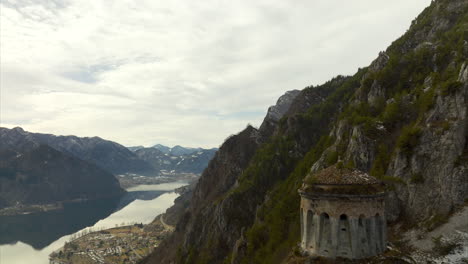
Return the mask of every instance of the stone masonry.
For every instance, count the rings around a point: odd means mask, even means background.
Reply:
[[[374,178],[360,171],[348,169],[339,169],[335,165],[306,178],[305,183],[299,191],[301,198],[300,218],[301,222],[301,247],[304,253],[313,256],[320,256],[330,258],[343,257],[341,258],[358,259],[378,255],[386,249],[386,227],[384,199],[385,195],[381,184]]]

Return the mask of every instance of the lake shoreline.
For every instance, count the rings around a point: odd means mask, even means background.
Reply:
[[[101,196],[97,198],[80,198],[41,204],[21,204],[0,208],[0,216],[14,216],[25,215],[49,212],[59,210],[63,210],[65,204],[69,204],[86,202],[97,201],[103,199],[117,198],[122,197],[129,192],[131,192],[140,186],[152,186],[168,184],[173,184],[183,182],[189,183],[195,181],[200,177],[196,174],[182,173],[173,178],[161,177],[153,177],[133,175],[129,175],[125,176],[119,175],[119,179],[121,186],[124,191],[120,195]],[[173,190],[178,193],[180,189],[185,187],[179,187]],[[126,180],[122,180],[123,177]]]
[[[0,263],[5,263],[28,264],[32,263],[43,264],[50,264],[49,259],[49,254],[64,246],[65,243],[70,241],[73,237],[82,232],[88,233],[92,230],[96,231],[129,224],[130,223],[137,223],[148,224],[154,221],[157,216],[164,213],[170,207],[174,204],[174,200],[180,195],[175,191],[188,183],[180,183],[167,184],[155,186],[156,192],[162,193],[154,198],[146,199],[137,199],[118,210],[102,213],[100,208],[108,208],[104,210],[117,207],[125,198],[120,201],[112,201],[112,204],[105,203],[91,204],[83,203],[83,205],[76,203],[77,206],[69,207],[65,206],[64,210],[57,210],[44,213],[6,217],[12,226],[0,232],[0,234],[4,241],[0,246]],[[25,236],[25,227],[31,228],[29,223],[34,224],[34,228],[38,228],[31,237]],[[46,231],[50,237],[57,237],[49,242],[45,242],[46,234],[37,235],[47,229],[51,229]],[[25,222],[24,216],[29,218],[34,215],[33,222]],[[57,212],[65,211],[65,215],[61,215],[57,223]],[[93,220],[92,214],[100,213],[103,217],[96,215],[99,219]],[[59,225],[59,231],[56,226],[62,223],[68,223],[67,227],[63,227]],[[151,193],[152,191],[147,192],[143,191],[138,191],[135,193]],[[127,192],[127,196],[130,195],[136,192]],[[90,219],[83,219],[83,216],[89,216]],[[72,219],[79,220],[73,223]],[[88,209],[91,205],[93,209]],[[12,217],[22,217],[18,219]]]
[[[151,223],[145,224],[140,224],[136,223],[129,225],[117,227],[86,233],[68,242],[62,247],[56,250],[49,255],[49,259],[50,263],[73,263],[78,261],[85,264],[91,264],[102,261],[117,263],[136,263],[143,258],[152,252],[153,248],[158,246],[161,241],[174,231],[174,227],[167,225],[162,218],[165,214],[159,214]]]
[[[118,195],[102,196],[97,198],[93,198],[85,199],[81,198],[68,200],[64,200],[51,203],[39,204],[20,204],[15,206],[5,207],[0,209],[0,216],[13,216],[34,214],[38,213],[42,213],[59,210],[64,210],[64,205],[69,204],[75,204],[79,203],[96,201],[103,200],[107,199],[120,198],[127,194],[127,190]]]

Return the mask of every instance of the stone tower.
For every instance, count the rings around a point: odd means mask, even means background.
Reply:
[[[365,173],[355,169],[344,168],[338,164],[322,170],[317,173],[308,175],[299,191],[301,198],[300,218],[301,222],[301,246],[304,253],[314,256],[321,256],[329,258],[344,257],[342,258],[356,259],[368,257],[382,253],[386,248],[386,222],[385,218],[384,189],[381,182]]]

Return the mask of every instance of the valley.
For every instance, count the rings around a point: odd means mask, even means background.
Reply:
[[[31,133],[19,127],[11,129],[0,127],[0,215],[24,214],[63,208],[62,203],[92,200],[116,196],[122,196],[124,192],[123,188],[145,184],[157,184],[181,181],[190,182],[195,181],[218,149],[186,148],[178,146],[171,148],[159,144],[155,147],[145,148],[138,148],[133,152],[120,144],[97,137],[56,136],[49,134]],[[159,148],[167,152],[160,151]]]
[[[54,61],[75,50],[90,49],[85,53],[55,63],[48,74],[56,77],[50,86],[35,84],[49,75],[33,78],[15,71],[27,60],[20,57],[9,72],[8,95],[14,95],[18,84],[20,102],[28,102],[28,112],[10,106],[7,127],[0,127],[0,264],[324,264],[430,264],[468,264],[468,0],[426,0],[424,10],[398,30],[398,39],[393,31],[416,5],[424,1],[365,1],[350,4],[346,1],[309,1],[269,3],[216,2],[175,4],[156,1],[107,3],[96,0],[79,13],[81,5],[53,4],[23,17],[24,28],[37,23],[49,29],[46,33],[61,32],[56,36],[61,52],[53,55]],[[123,142],[119,143],[95,136],[59,135],[31,132],[17,126],[23,122],[24,127],[77,132],[88,135],[97,131]],[[12,14],[6,22],[23,16],[24,8],[10,3],[0,5]],[[28,43],[32,47],[36,44],[26,38],[8,47]],[[60,30],[62,26],[78,37],[71,38]],[[43,114],[29,119],[30,111]],[[91,19],[81,23],[91,9]],[[21,34],[33,38],[35,34]]]
[[[190,182],[188,183],[195,182],[200,176],[200,174],[190,173],[177,173],[162,173],[162,175],[156,176],[146,176],[142,175],[132,174],[117,175],[116,177],[119,182],[121,187],[127,189],[135,186],[142,185],[150,185],[166,183],[177,182]]]

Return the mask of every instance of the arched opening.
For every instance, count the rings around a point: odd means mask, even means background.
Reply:
[[[375,248],[372,242],[373,241],[372,236],[374,234],[372,217],[365,219],[365,225],[366,243],[367,246],[366,251],[367,255],[374,255]]]
[[[340,230],[343,231],[347,231],[347,226],[345,225],[341,225],[341,223],[347,223],[348,219],[347,215],[346,214],[342,214],[341,216],[340,214]]]
[[[330,216],[326,213],[322,213],[320,216],[320,231],[319,246],[322,254],[326,256],[331,251],[332,247],[332,234],[331,229]]]
[[[339,219],[338,228],[338,255],[340,256],[347,257],[351,255],[351,243],[352,243],[350,230],[350,226],[349,222],[348,217],[346,214],[342,214]]]
[[[314,221],[314,213],[310,210],[308,210],[307,213],[307,223],[306,228],[307,244],[307,248],[313,248],[314,246],[315,236],[314,232],[315,228]]]

